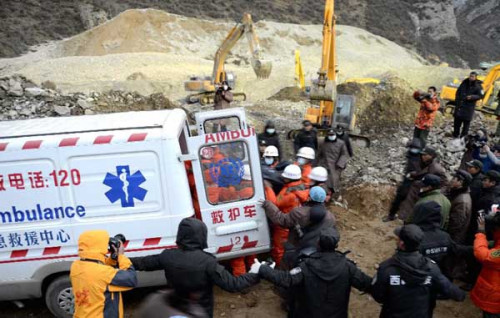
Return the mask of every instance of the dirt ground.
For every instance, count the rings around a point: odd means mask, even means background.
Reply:
[[[389,257],[394,253],[396,241],[393,231],[400,222],[384,223],[380,219],[385,215],[395,191],[394,187],[384,185],[374,186],[366,184],[346,189],[344,196],[349,206],[348,210],[334,206],[330,206],[330,210],[337,218],[339,230],[341,234],[340,251],[351,251],[348,257],[356,262],[361,269],[370,276],[374,276],[378,264]],[[232,294],[216,289],[215,296],[216,303],[214,317],[286,317],[286,313],[281,309],[279,297],[273,292],[273,286],[266,282],[262,282],[244,294],[238,293]],[[465,318],[480,317],[480,312],[467,297],[465,303],[459,303],[451,301],[439,301],[435,313],[434,318]],[[51,317],[42,300],[26,301],[26,309],[16,309],[12,303],[0,303],[0,317],[19,318],[23,317],[40,318]],[[370,318],[377,317],[380,311],[380,306],[369,295],[361,294],[353,289],[349,308],[350,318]],[[147,294],[155,289],[142,289],[125,293],[126,317],[133,317],[141,302]]]

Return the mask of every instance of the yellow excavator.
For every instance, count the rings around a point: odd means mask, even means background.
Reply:
[[[361,146],[366,147],[370,147],[370,141],[368,137],[357,135],[352,133],[355,125],[355,100],[354,96],[348,95],[337,95],[337,76],[338,72],[337,65],[336,42],[336,21],[334,0],[326,0],[325,4],[323,28],[322,59],[321,67],[318,73],[318,78],[313,81],[310,92],[310,99],[313,101],[320,101],[319,107],[315,105],[308,108],[305,115],[304,119],[311,121],[317,127],[319,136],[324,136],[329,128],[341,126],[350,132],[350,137],[356,141]],[[295,130],[288,133],[288,138],[294,138],[299,131]]]
[[[230,87],[235,88],[236,77],[233,73],[225,71],[225,62],[229,53],[236,43],[246,34],[252,56],[251,59],[251,65],[257,77],[262,79],[269,78],[272,70],[272,62],[264,60],[261,56],[261,50],[259,42],[252,19],[251,14],[245,13],[241,22],[233,27],[215,54],[213,71],[212,76],[203,78],[199,77],[193,77],[185,82],[185,90],[189,92],[196,92],[187,97],[188,102],[194,103],[199,102],[203,105],[213,103],[216,91],[223,81],[227,81]],[[237,92],[233,94],[235,100],[246,100],[246,94]]]

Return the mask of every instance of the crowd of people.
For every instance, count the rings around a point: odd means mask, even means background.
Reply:
[[[341,175],[354,153],[348,135],[343,126],[328,130],[324,138],[318,138],[318,133],[310,121],[305,120],[293,143],[295,154],[293,161],[285,160],[276,126],[269,120],[258,138],[266,200],[260,202],[271,225],[272,260],[260,261],[254,256],[232,260],[227,268],[219,264],[215,257],[203,251],[207,246],[207,226],[196,218],[185,218],[179,225],[176,242],[179,249],[165,250],[161,254],[129,259],[123,254],[123,247],[115,247],[115,259],[107,257],[107,249],[104,243],[106,233],[83,233],[79,241],[80,260],[74,262],[71,272],[71,279],[76,295],[84,284],[93,284],[90,298],[94,306],[85,306],[77,300],[75,304],[75,317],[89,317],[97,313],[106,317],[123,317],[120,292],[136,286],[135,271],[164,271],[169,289],[148,298],[138,314],[142,317],[213,317],[213,285],[231,292],[238,292],[255,285],[263,278],[276,285],[289,317],[347,317],[351,287],[370,295],[382,305],[380,317],[388,318],[409,317],[432,317],[437,299],[465,300],[465,290],[471,290],[470,296],[475,305],[481,309],[485,318],[500,317],[500,213],[496,213],[500,198],[500,147],[488,147],[488,132],[482,129],[469,136],[470,108],[481,93],[477,88],[477,74],[472,74],[458,89],[457,96],[462,100],[455,109],[455,135],[466,137],[468,141],[462,164],[449,181],[436,150],[426,144],[436,112],[441,108],[435,87],[429,87],[428,93],[416,92],[414,97],[421,107],[415,123],[414,139],[408,144],[407,162],[405,173],[384,222],[400,219],[405,222],[393,232],[397,238],[395,255],[380,264],[374,277],[368,276],[341,252],[337,250],[340,239],[335,217],[327,208],[328,202],[341,199]],[[242,181],[251,181],[249,171],[244,171]],[[463,282],[460,289],[454,282]],[[487,239],[495,241],[491,246]]]

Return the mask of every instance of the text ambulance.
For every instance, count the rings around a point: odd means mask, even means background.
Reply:
[[[243,109],[229,109],[196,114],[196,126],[188,126],[186,113],[179,109],[169,110],[0,122],[0,273],[0,300],[15,300],[45,296],[48,308],[58,317],[71,317],[73,298],[68,276],[71,263],[77,256],[77,240],[82,231],[94,229],[105,229],[112,235],[123,233],[127,239],[126,254],[131,257],[158,253],[167,248],[176,248],[175,241],[178,224],[184,218],[196,215],[208,225],[208,251],[223,259],[268,251],[270,244],[267,221],[264,213],[257,203],[264,195],[255,130],[247,125]],[[237,195],[245,165],[249,165],[252,179],[251,187],[243,198]],[[141,273],[139,280],[141,287],[165,283],[161,273]],[[228,131],[212,133],[222,122]]]

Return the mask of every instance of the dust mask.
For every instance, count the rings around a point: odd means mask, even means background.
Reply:
[[[337,138],[337,136],[335,135],[328,135],[328,140],[333,141],[335,141]]]
[[[224,84],[223,89],[227,91],[228,90],[228,86],[226,84],[225,86]]]
[[[297,159],[298,164],[302,166],[303,165],[307,163],[307,159],[300,157]]]
[[[270,166],[271,165],[274,163],[274,158],[270,157],[265,157],[264,160],[266,165]]]
[[[274,134],[275,133],[275,129],[273,128],[269,128],[265,131],[269,134]]]

